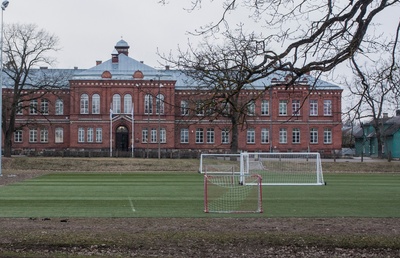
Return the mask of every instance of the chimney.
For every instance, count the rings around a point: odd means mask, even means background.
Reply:
[[[111,55],[112,55],[112,63],[118,63],[118,56],[119,54],[115,48],[114,50]]]
[[[102,65],[102,61],[101,60],[97,60],[96,62],[96,66],[100,65],[101,63]]]
[[[170,66],[168,65],[166,65],[165,68],[165,70],[168,70],[166,71],[170,70]]]
[[[383,113],[383,118],[388,118],[388,113]]]
[[[396,110],[396,116],[400,116],[400,110],[398,110],[400,109]]]

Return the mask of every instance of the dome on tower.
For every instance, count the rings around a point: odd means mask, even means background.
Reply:
[[[115,47],[128,47],[129,49],[129,46],[127,42],[125,40],[121,39],[122,40],[118,41]]]

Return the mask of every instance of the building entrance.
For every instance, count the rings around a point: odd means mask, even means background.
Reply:
[[[129,133],[128,129],[124,126],[119,126],[116,131],[116,150],[121,151],[128,151],[129,149]]]

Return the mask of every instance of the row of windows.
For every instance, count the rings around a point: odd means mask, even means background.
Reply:
[[[132,103],[132,96],[129,94],[124,95],[123,100],[123,106],[121,103],[121,96],[118,94],[114,94],[112,98],[112,103],[111,108],[113,113],[119,114],[120,113],[130,114],[133,110]],[[91,98],[91,114],[100,114],[100,105],[101,107],[100,98],[100,94],[93,94]],[[150,94],[146,94],[144,100],[144,108],[145,114],[153,114],[154,102],[154,97]],[[82,94],[80,98],[80,114],[89,114],[89,94]],[[164,97],[162,94],[158,94],[155,98],[156,99],[155,112],[157,114],[164,114]]]
[[[102,143],[102,128],[90,128],[78,128],[78,142],[82,143],[86,142],[90,143],[94,142],[98,143]],[[158,136],[156,128],[149,129],[145,128],[142,131],[142,143],[158,143],[158,138],[160,139],[160,143],[166,143],[166,132],[165,128],[161,128]],[[215,143],[215,132],[213,128],[208,128],[205,130],[202,128],[197,128],[195,132],[195,143],[203,143],[205,142],[211,144]],[[29,142],[34,143],[38,142],[45,143],[49,142],[49,133],[47,128],[42,128],[40,129],[34,128],[29,130]],[[267,144],[270,142],[270,134],[268,128],[261,128],[260,143]],[[256,134],[255,129],[248,129],[246,137],[248,145],[256,143]],[[286,128],[280,128],[279,133],[279,143],[284,144],[288,143],[288,132]],[[292,131],[292,137],[291,142],[295,144],[301,143],[301,134],[300,129],[294,128]],[[331,129],[325,128],[323,134],[323,140],[324,144],[332,144],[332,133]],[[180,133],[180,143],[189,143],[189,129],[183,128]],[[312,128],[310,131],[310,144],[318,144],[318,129]],[[55,128],[55,143],[63,143],[63,128]],[[221,144],[229,144],[230,135],[228,130],[221,130]],[[14,142],[19,143],[23,142],[23,130],[17,130],[14,134]]]
[[[197,128],[195,132],[195,143],[207,143],[211,144],[215,143],[215,132],[213,128],[208,128],[205,130],[202,128]],[[264,144],[268,144],[270,141],[270,134],[268,128],[262,128],[260,136],[260,143]],[[247,144],[256,144],[256,134],[255,129],[248,129],[246,135],[246,139]],[[279,143],[284,144],[288,143],[288,132],[286,128],[280,128],[279,133]],[[301,143],[300,135],[301,135],[300,129],[294,128],[292,131],[292,138],[291,142],[295,144]],[[332,133],[331,129],[326,128],[323,132],[324,136],[323,140],[324,144],[332,144]],[[189,143],[189,129],[183,128],[180,133],[180,143]],[[312,128],[310,131],[310,144],[318,144],[318,129]],[[228,130],[221,130],[221,143],[226,144],[230,143],[228,138],[230,138]]]
[[[78,128],[78,142],[82,143],[85,142],[91,142],[102,143],[102,128],[87,128],[86,130],[83,128]],[[49,143],[49,132],[47,128],[42,128],[40,129],[34,128],[29,129],[29,143],[38,143],[36,142],[45,143]],[[63,137],[64,133],[63,128],[55,128],[55,136],[54,143],[63,143],[64,141]],[[23,130],[17,130],[14,134],[14,143],[23,143]]]
[[[47,128],[42,128],[40,129],[34,128],[30,129],[29,130],[29,139],[28,139],[30,143],[38,143],[36,142],[44,143],[48,143],[49,141],[49,132]],[[64,132],[63,128],[55,128],[55,143],[62,143],[64,142],[63,138]],[[14,134],[14,142],[17,143],[22,143],[23,141],[23,131],[21,130],[16,130]]]
[[[279,100],[279,116],[288,116],[288,100]],[[332,116],[332,100],[323,100],[323,116]],[[260,115],[270,115],[270,105],[269,100],[262,100],[260,110]],[[310,116],[318,116],[318,100],[310,100],[309,103]],[[292,100],[292,114],[290,115],[296,116],[300,115],[300,110],[302,103],[298,100]],[[189,115],[189,102],[185,100],[181,100],[181,115],[185,116]],[[256,105],[254,100],[248,103],[247,110],[248,115],[256,115]],[[205,111],[202,107],[203,103],[199,102],[196,105],[196,115],[201,116],[205,115]],[[226,113],[229,113],[229,106],[227,103],[224,108]]]
[[[49,100],[45,99],[41,99],[40,101],[40,105],[39,107],[39,102],[36,98],[35,100],[31,100],[29,106],[29,115],[36,115],[40,113],[40,114],[45,115],[49,115]],[[62,99],[57,99],[55,103],[55,115],[63,115],[64,113],[64,104]],[[24,103],[20,102],[18,104],[17,115],[23,115],[23,104]]]

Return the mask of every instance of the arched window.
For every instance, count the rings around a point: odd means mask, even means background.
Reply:
[[[124,113],[126,114],[130,114],[132,111],[132,96],[130,94],[126,94],[125,96],[124,94]]]
[[[100,114],[100,95],[98,94],[94,94],[92,97],[92,114]]]
[[[55,115],[63,115],[64,111],[63,113],[64,109],[63,100],[61,99],[57,99],[55,103]]]
[[[82,94],[80,100],[80,114],[89,114],[89,96],[86,94]]]
[[[156,114],[164,114],[164,96],[162,94],[158,94],[157,96],[156,103]]]
[[[113,106],[113,112],[118,114],[121,113],[121,98],[119,94],[114,94],[113,97],[112,108]]]
[[[183,100],[181,102],[181,114],[182,116],[186,116],[189,115],[189,105],[187,101]]]
[[[41,102],[41,106],[40,110],[41,114],[46,115],[50,114],[49,113],[49,101],[46,99],[42,99]]]
[[[146,93],[144,102],[145,108],[144,106],[145,110],[145,114],[152,114],[153,112],[153,98],[151,94],[147,94]]]

